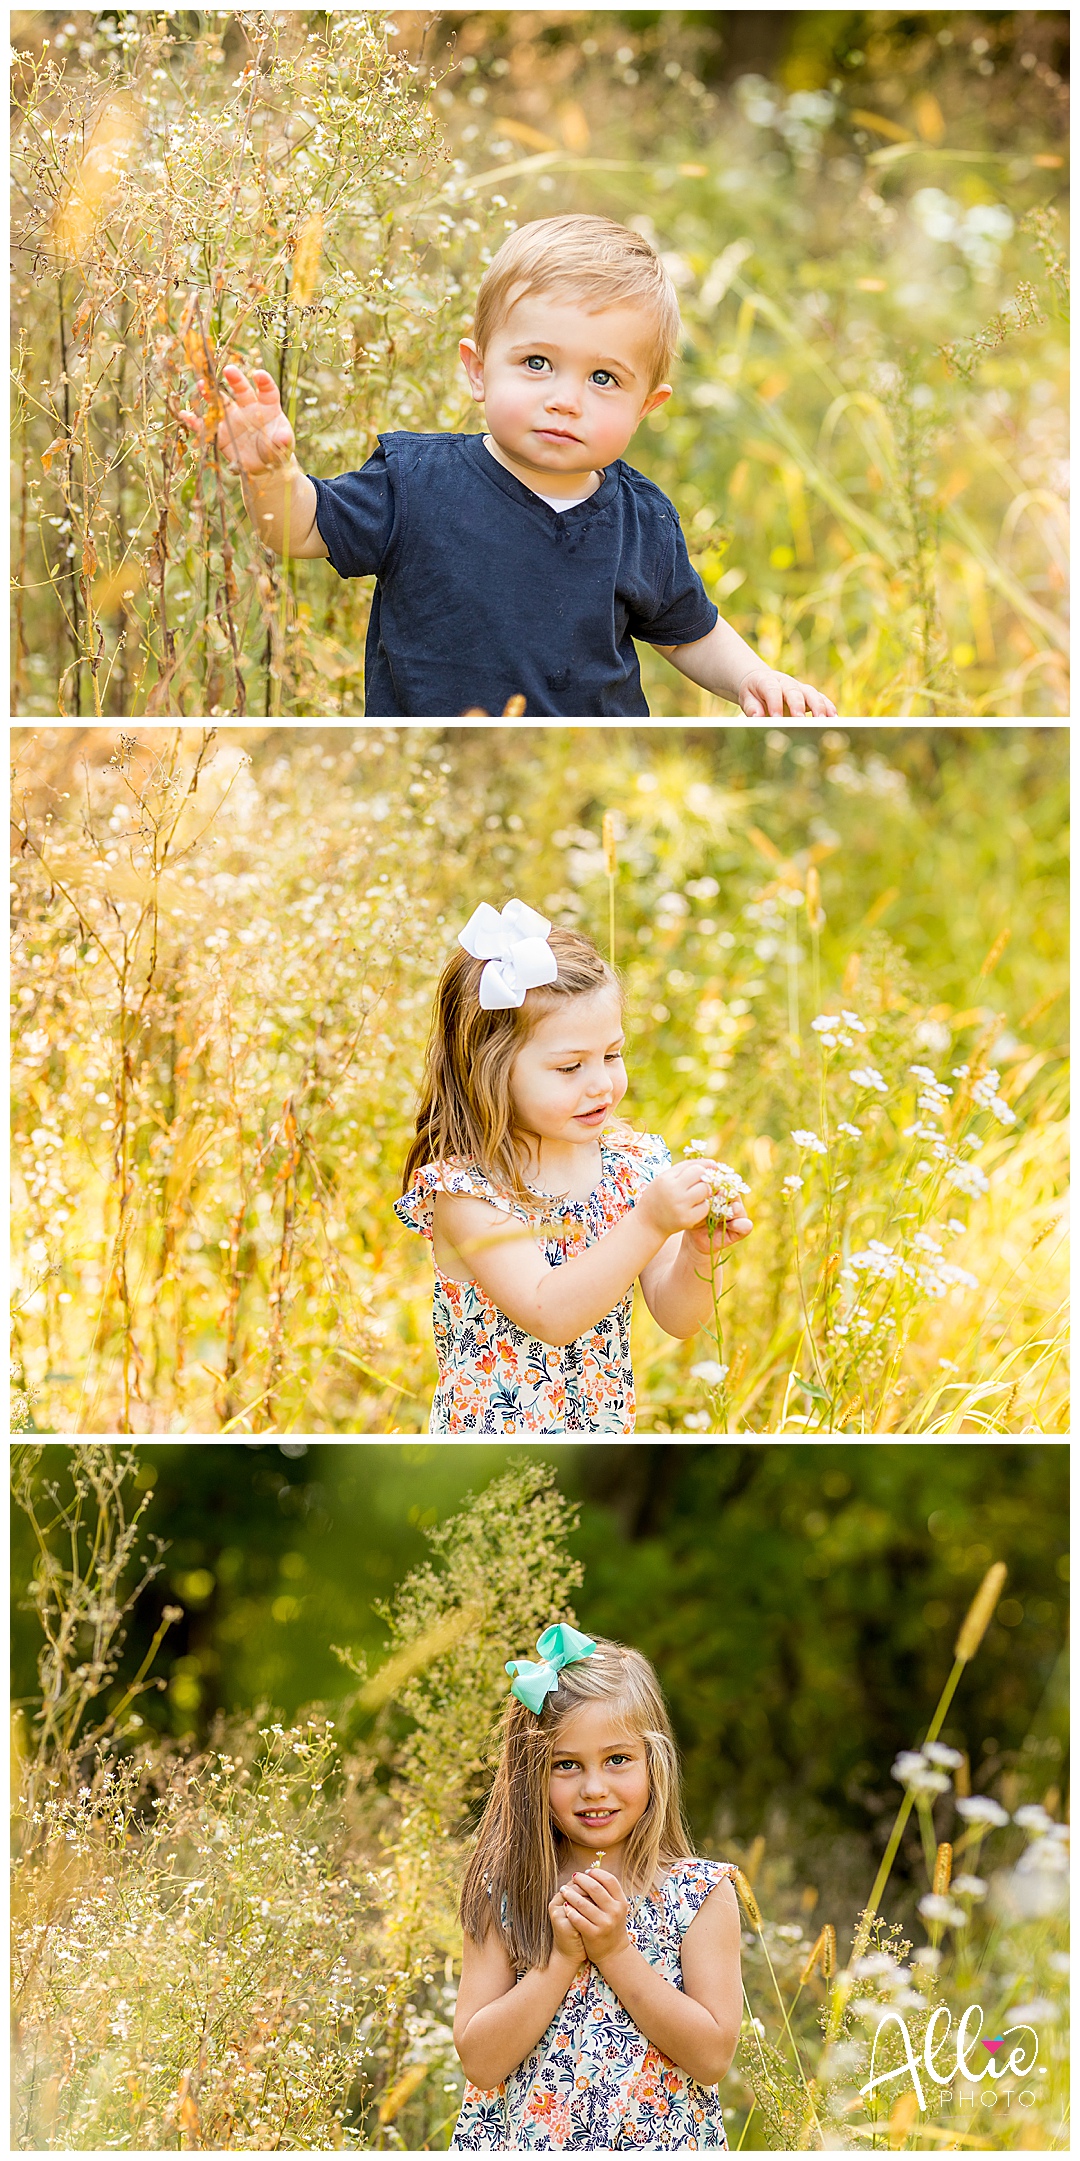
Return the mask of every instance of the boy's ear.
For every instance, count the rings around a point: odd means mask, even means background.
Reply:
[[[466,337],[461,340],[459,346],[459,355],[468,378],[472,397],[478,402],[483,402],[484,394],[484,377],[483,360],[474,339]]]
[[[672,394],[672,386],[665,384],[660,384],[646,398],[642,404],[640,418],[652,412],[669,399]]]

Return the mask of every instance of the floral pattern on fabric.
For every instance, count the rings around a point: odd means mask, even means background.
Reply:
[[[477,1283],[453,1281],[435,1264],[433,1322],[439,1377],[428,1428],[431,1433],[513,1434],[531,1432],[629,1433],[634,1431],[635,1405],[630,1349],[632,1286],[615,1308],[584,1335],[568,1345],[553,1347],[529,1336],[498,1309]],[[592,1246],[630,1210],[642,1189],[671,1162],[663,1140],[621,1128],[617,1136],[601,1136],[601,1178],[586,1200],[557,1202],[559,1221],[540,1232],[526,1207],[495,1189],[475,1163],[435,1162],[421,1168],[408,1192],[393,1204],[403,1224],[432,1240],[434,1194],[441,1191],[478,1197],[531,1227],[553,1268]]]
[[[717,2088],[693,2080],[646,2040],[597,1969],[590,1964],[580,1969],[554,2019],[532,2052],[501,2086],[485,2092],[468,2082],[450,2150],[724,2149],[727,2143]],[[692,1858],[675,1863],[660,1891],[632,1902],[629,1927],[632,1939],[643,1956],[675,1987],[682,1989],[681,1944],[683,1935],[711,1891],[734,1873],[734,1865]]]

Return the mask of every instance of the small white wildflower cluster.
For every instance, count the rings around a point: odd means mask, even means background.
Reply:
[[[940,1743],[927,1743],[919,1751],[901,1751],[894,1762],[891,1775],[913,1792],[927,1794],[945,1792],[951,1784],[949,1773],[960,1767],[964,1760],[963,1754]]]
[[[804,1150],[822,1155],[827,1155],[828,1151],[826,1146],[818,1136],[811,1131],[800,1129],[793,1129],[790,1136],[797,1146]]]
[[[692,1376],[700,1380],[708,1387],[720,1387],[726,1378],[729,1370],[727,1366],[715,1360],[701,1360],[689,1368]]]
[[[852,1068],[850,1078],[858,1087],[877,1092],[883,1095],[888,1095],[888,1086],[880,1072],[874,1067],[869,1066],[862,1068]]]
[[[1016,1123],[1016,1114],[998,1093],[1000,1074],[996,1069],[989,1069],[973,1086],[971,1092],[972,1100],[981,1107],[989,1110],[1002,1125],[1009,1126]]]
[[[803,1188],[804,1182],[803,1178],[796,1174],[790,1174],[783,1179],[782,1186],[783,1192],[792,1197]]]
[[[914,1262],[881,1240],[871,1239],[864,1248],[852,1253],[839,1273],[852,1282],[862,1275],[873,1281],[894,1281],[899,1275],[911,1282],[926,1296],[941,1297],[952,1287],[979,1288],[978,1278],[970,1272],[941,1258],[942,1248],[928,1233],[916,1233],[912,1243],[921,1258]]]
[[[842,1008],[840,1015],[824,1014],[817,1016],[811,1023],[812,1030],[819,1035],[823,1048],[829,1050],[839,1047],[854,1048],[853,1035],[848,1030],[858,1034],[866,1034],[865,1024],[852,1012]]]
[[[912,1064],[907,1071],[920,1082],[920,1090],[917,1097],[918,1108],[932,1115],[941,1116],[953,1094],[953,1090],[938,1080],[931,1070],[925,1066]]]
[[[837,1132],[852,1138],[857,1139],[862,1137],[862,1129],[853,1123],[846,1121],[838,1121]]]
[[[714,1197],[709,1213],[723,1222],[742,1213],[742,1198],[749,1194],[750,1188],[734,1169],[723,1163],[702,1165],[702,1175]]]

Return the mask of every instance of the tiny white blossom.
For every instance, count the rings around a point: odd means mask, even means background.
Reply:
[[[792,1173],[783,1180],[783,1189],[786,1193],[793,1194],[804,1186],[804,1181],[802,1177]]]
[[[859,1069],[852,1069],[851,1078],[858,1086],[873,1089],[883,1094],[888,1094],[887,1084],[876,1068],[868,1067]]]
[[[951,1889],[955,1893],[978,1900],[986,1896],[988,1889],[988,1883],[977,1875],[961,1874],[953,1879]]]
[[[1002,1125],[1009,1126],[1017,1122],[1016,1114],[1004,1099],[999,1096],[994,1096],[986,1106]]]
[[[952,1077],[959,1079],[968,1078],[970,1071],[969,1065],[962,1065],[955,1068],[951,1069]]]
[[[955,1361],[941,1356],[937,1361],[939,1369],[946,1370],[952,1372],[959,1372],[959,1367]]]
[[[987,1796],[973,1796],[956,1800],[956,1811],[970,1823],[996,1827],[1009,1823],[1009,1814],[998,1802]]]
[[[791,1131],[791,1138],[800,1148],[824,1155],[828,1152],[826,1146],[813,1132],[803,1129],[796,1129]]]
[[[1009,2015],[1012,2022],[1016,2025],[1056,2024],[1060,2019],[1061,2015],[1059,2006],[1050,1999],[1043,1997],[1036,1997],[1024,2003],[1011,2007]]]
[[[842,1009],[841,1017],[848,1027],[861,1034],[866,1032],[865,1024],[853,1013],[846,1009]]]
[[[690,1157],[708,1154],[707,1143],[698,1140],[694,1140],[684,1144],[683,1155]]]
[[[822,1034],[820,1040],[823,1046],[830,1049],[838,1047],[845,1039],[832,1034]]]
[[[839,1027],[839,1016],[835,1015],[825,1014],[816,1017],[810,1024],[812,1031],[820,1033],[825,1032],[833,1032]]]
[[[851,1123],[846,1121],[839,1121],[837,1131],[845,1134],[853,1138],[860,1138],[863,1130]]]
[[[970,1198],[980,1197],[989,1191],[989,1182],[985,1174],[974,1164],[954,1163],[946,1174],[946,1182],[952,1189],[964,1193]]]
[[[1053,1820],[1041,1804],[1027,1804],[1014,1812],[1013,1821],[1025,1830],[1029,1830],[1036,1835],[1042,1835],[1052,1827]]]
[[[700,1380],[708,1387],[719,1387],[727,1377],[729,1367],[714,1360],[701,1360],[689,1369],[692,1376]]]
[[[951,1782],[946,1774],[933,1768],[921,1752],[901,1751],[892,1767],[891,1775],[910,1790],[919,1793],[931,1793],[947,1791]]]
[[[955,1928],[968,1927],[969,1917],[962,1907],[946,1897],[930,1893],[919,1900],[918,1911],[926,1920],[944,1923]]]
[[[956,1235],[962,1235],[966,1229],[966,1225],[958,1219],[951,1218],[946,1221],[945,1228]]]
[[[940,1743],[926,1743],[923,1747],[922,1754],[940,1768],[955,1769],[960,1767],[964,1760],[963,1753]]]
[[[936,1084],[936,1077],[932,1070],[920,1064],[913,1064],[908,1067],[908,1072],[917,1078],[931,1084]]]

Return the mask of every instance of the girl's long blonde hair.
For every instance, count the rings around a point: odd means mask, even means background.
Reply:
[[[607,1700],[627,1731],[644,1739],[649,1775],[649,1802],[627,1841],[623,1885],[629,1897],[652,1890],[658,1870],[694,1853],[682,1810],[678,1755],[665,1703],[653,1668],[639,1652],[608,1639],[596,1638],[596,1653],[563,1669],[558,1688],[547,1696],[539,1716],[510,1694],[502,1718],[498,1767],[461,1892],[460,1917],[465,1931],[480,1944],[495,1925],[519,1971],[548,1964],[554,1944],[548,1907],[557,1890],[559,1869],[569,1853],[568,1843],[551,1818],[548,1781],[561,1729],[582,1703]]]
[[[553,925],[547,939],[559,967],[556,981],[528,991],[522,1007],[488,1011],[479,1004],[479,981],[486,963],[458,948],[448,962],[438,984],[413,1141],[405,1165],[402,1190],[408,1192],[417,1170],[427,1163],[454,1159],[477,1163],[489,1178],[514,1198],[536,1208],[537,1203],[522,1179],[516,1147],[525,1137],[516,1125],[510,1091],[510,1068],[533,1026],[561,1000],[610,987],[621,993],[618,978],[589,939],[575,931]]]

